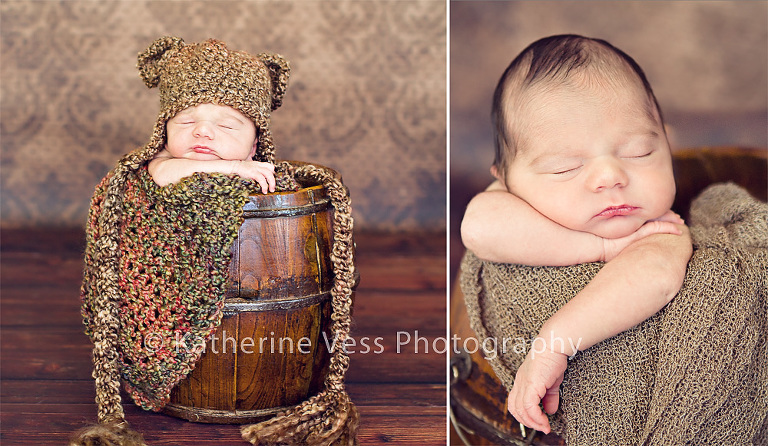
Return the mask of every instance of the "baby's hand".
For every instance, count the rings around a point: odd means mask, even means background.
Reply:
[[[275,168],[273,164],[265,162],[261,162],[249,160],[243,161],[235,161],[233,167],[232,173],[247,178],[257,181],[261,188],[262,193],[275,192],[275,178],[274,174]]]
[[[683,231],[676,225],[685,225],[683,219],[673,211],[669,210],[663,215],[655,220],[651,220],[642,225],[637,231],[627,236],[616,239],[603,239],[603,255],[602,260],[608,262],[617,256],[621,251],[634,242],[650,235],[657,234],[670,234],[681,235]]]
[[[559,404],[559,387],[562,382],[567,365],[567,355],[563,353],[558,353],[547,350],[542,352],[534,349],[529,352],[515,377],[514,384],[507,401],[508,410],[517,420],[526,426],[547,433],[551,431],[548,419],[539,406],[540,401],[548,414],[555,414]]]

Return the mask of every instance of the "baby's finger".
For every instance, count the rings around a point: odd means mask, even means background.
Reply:
[[[267,175],[266,176],[269,187],[269,192],[274,192],[276,188],[276,180],[274,174],[271,173]],[[274,166],[273,169],[274,171]]]
[[[670,222],[662,221],[649,221],[642,226],[638,231],[638,238],[642,238],[649,235],[656,234],[670,234],[681,235],[682,231],[678,228],[676,224]]]
[[[258,183],[263,194],[266,194],[271,191],[269,189],[270,186],[266,176],[261,176],[257,177],[256,179]]]
[[[524,398],[523,402],[524,412],[523,418],[527,419],[524,424],[535,429],[547,433],[551,432],[548,420],[546,416],[542,411],[539,405],[541,398],[531,389]]]
[[[559,385],[548,390],[547,393],[542,400],[542,404],[545,412],[549,414],[553,414],[556,412],[559,405]]]
[[[522,407],[520,400],[521,393],[518,385],[513,385],[513,388],[508,397],[507,404],[508,410],[518,422],[532,429],[532,425],[531,421],[524,412],[525,411],[520,410]]]
[[[676,213],[670,210],[665,213],[665,214],[658,218],[652,221],[664,221],[668,222],[683,225],[681,224],[685,224],[683,219]]]
[[[547,390],[546,394],[542,400],[542,404],[545,412],[549,414],[553,414],[557,411],[559,404],[560,386],[564,378],[564,374],[560,374],[558,378],[554,382]]]
[[[548,427],[548,422],[542,422],[542,417],[546,418],[539,408],[539,403],[540,399],[534,390],[527,386],[526,388],[516,393],[514,402],[515,410],[515,418],[520,422],[526,426],[538,430],[545,431]]]

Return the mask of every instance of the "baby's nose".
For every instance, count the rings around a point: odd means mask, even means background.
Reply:
[[[213,128],[211,124],[205,121],[201,121],[195,124],[193,131],[193,136],[198,137],[213,138]]]
[[[628,177],[619,160],[612,158],[606,158],[608,159],[596,160],[590,170],[590,175],[588,180],[588,184],[591,190],[595,191],[599,191],[616,187],[625,187],[628,182]]]

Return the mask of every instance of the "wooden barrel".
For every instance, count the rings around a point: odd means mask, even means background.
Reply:
[[[294,192],[252,195],[243,210],[245,219],[234,245],[223,319],[193,371],[172,390],[170,403],[163,409],[167,414],[197,422],[241,424],[262,420],[298,403],[321,390],[331,356],[328,346],[332,344],[330,291],[333,280],[331,259],[333,210],[326,189],[320,185],[311,185]]]
[[[507,392],[474,342],[467,342],[468,349],[463,348],[465,339],[475,339],[476,335],[470,326],[463,295],[457,282],[451,293],[450,319],[451,331],[456,336],[458,348],[451,358],[450,408],[453,434],[466,444],[482,445],[565,445],[564,439],[552,434],[547,435],[528,429],[524,433],[519,424],[506,410]],[[730,181],[742,186],[758,199],[764,201],[768,198],[768,150],[738,147],[708,147],[682,150],[673,153],[673,162],[677,191],[673,209],[686,218],[692,200],[711,184]]]

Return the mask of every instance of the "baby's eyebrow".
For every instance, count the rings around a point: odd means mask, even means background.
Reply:
[[[564,149],[551,152],[544,153],[539,155],[535,157],[529,162],[529,166],[534,167],[538,167],[544,165],[548,163],[555,162],[571,160],[580,159],[581,157],[573,153],[573,150],[569,149]]]
[[[222,122],[236,123],[240,125],[244,124],[243,120],[238,117],[234,115],[224,115],[221,119]]]
[[[628,143],[633,140],[645,139],[646,138],[653,140],[660,138],[660,133],[653,128],[648,128],[635,132],[631,133],[627,139],[626,143],[624,145]]]

